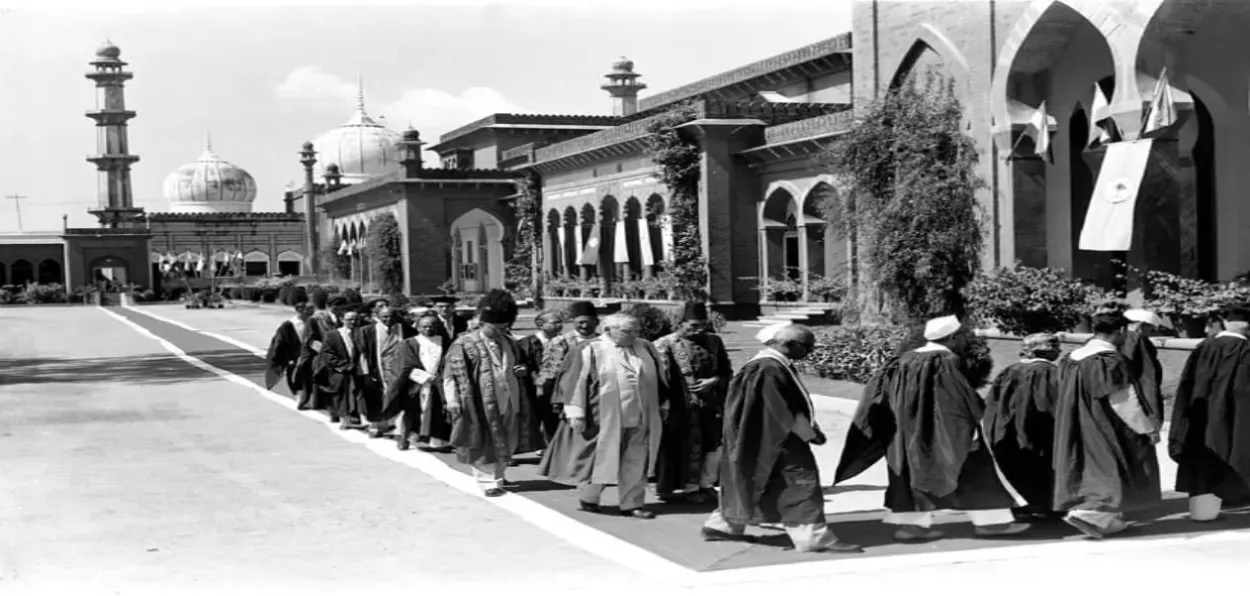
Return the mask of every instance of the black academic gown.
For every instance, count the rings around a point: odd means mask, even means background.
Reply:
[[[723,434],[725,451],[720,470],[720,512],[729,523],[744,525],[766,523],[813,524],[825,522],[824,501],[816,459],[809,444],[793,432],[797,418],[802,416],[811,420],[814,415],[794,377],[779,360],[771,358],[758,358],[744,365],[730,382],[725,405]]]
[[[1052,465],[1054,430],[1054,404],[1058,389],[1058,368],[1054,363],[1044,360],[1031,360],[1010,365],[998,375],[988,391],[983,426],[992,453],[1006,479],[1026,501],[1031,508],[1041,512],[1048,511],[1052,503],[1054,474]]]
[[[293,396],[300,400],[300,405],[305,407],[311,374],[311,363],[304,349],[304,343],[292,322],[288,320],[278,326],[269,346],[266,356],[267,368],[265,378],[266,389],[271,389],[284,379]]]
[[[544,346],[537,334],[524,337],[518,341],[519,354],[529,373],[527,377],[521,380],[530,402],[533,406],[535,413],[535,423],[548,441],[554,433],[559,423],[559,415],[553,411],[550,400],[550,394],[545,391],[546,387],[539,386],[538,381],[542,366],[544,353]]]
[[[382,360],[379,362],[378,341],[378,330],[375,323],[370,323],[355,330],[354,340],[358,349],[362,350],[367,366],[367,372],[358,375],[357,382],[358,397],[365,406],[365,417],[370,422],[380,422],[390,418],[383,415],[386,388],[383,380],[393,378],[398,364],[398,352],[400,344],[406,337],[406,328],[399,324],[390,325],[387,346],[383,346]]]
[[[450,339],[454,340],[468,331],[468,319],[460,315],[453,312],[449,318],[445,318],[440,315],[437,317],[443,326],[444,334]]]
[[[397,365],[387,387],[382,414],[385,418],[403,416],[404,428],[409,432],[415,432],[420,440],[425,441],[432,439],[449,440],[452,428],[445,411],[442,384],[443,362],[452,342],[444,336],[433,338],[441,343],[443,357],[436,368],[428,369],[420,359],[420,341],[415,336],[404,340],[399,347]],[[422,408],[421,387],[411,381],[410,376],[414,370],[422,370],[434,376],[429,387],[430,395],[426,408]]]
[[[1125,356],[1131,379],[1144,408],[1157,426],[1163,423],[1164,409],[1162,386],[1163,369],[1157,354],[1157,349],[1149,337],[1139,331],[1127,331],[1121,352]]]
[[[355,387],[356,379],[356,359],[349,355],[347,346],[338,330],[334,328],[331,332],[322,334],[322,348],[314,364],[314,381],[318,390],[322,392],[329,400],[331,410],[334,414],[344,418],[360,416],[362,410],[359,406]]]
[[[1067,354],[1060,361],[1059,381],[1060,387],[1055,408],[1055,434],[1053,464],[1055,475],[1053,511],[1078,509],[1112,512],[1125,512],[1149,507],[1161,501],[1159,470],[1155,448],[1146,437],[1131,429],[1112,409],[1108,397],[1132,383],[1127,361],[1119,351],[1095,353],[1076,362]]]
[[[984,404],[959,367],[959,357],[944,351],[913,351],[902,355],[869,383],[849,431],[834,484],[840,483],[869,468],[884,455],[887,461],[889,482],[885,497],[885,507],[894,512],[919,512],[945,509],[964,510],[1005,509],[1017,504],[998,476],[995,464],[980,428]]]
[[[1176,491],[1192,495],[1213,494],[1226,501],[1243,503],[1250,499],[1250,340],[1229,334],[1205,340],[1190,355],[1183,370],[1174,401],[1168,440],[1169,455],[1178,464]]]
[[[315,374],[316,364],[320,358],[319,352],[313,348],[315,344],[325,344],[324,338],[332,333],[337,333],[338,324],[331,312],[327,310],[318,310],[311,315],[306,323],[307,328],[303,341],[303,348],[309,362],[310,374]],[[311,383],[311,409],[324,410],[334,412],[336,407],[335,395],[324,390],[314,379]]]

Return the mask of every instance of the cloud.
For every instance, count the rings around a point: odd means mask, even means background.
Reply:
[[[366,108],[368,113],[394,130],[403,130],[410,124],[422,133],[422,139],[434,143],[439,135],[473,121],[494,113],[514,113],[525,111],[497,90],[487,87],[471,87],[454,93],[439,89],[411,88],[403,90],[397,97],[387,98],[369,94],[366,88]],[[289,73],[276,89],[276,94],[285,99],[305,101],[323,106],[341,106],[345,112],[354,103],[357,89],[354,81],[328,72],[317,66],[302,66]]]

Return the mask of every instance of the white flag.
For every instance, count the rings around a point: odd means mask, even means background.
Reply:
[[[1034,154],[1049,162],[1050,138],[1050,118],[1047,111],[1046,103],[1044,100],[1030,119],[1026,130],[1029,135],[1033,137],[1035,145]]]
[[[1108,146],[1093,195],[1090,200],[1079,242],[1079,249],[1093,251],[1127,251],[1131,247],[1136,200],[1148,161],[1153,140],[1146,139],[1129,142],[1114,143]]]
[[[598,264],[599,260],[599,250],[601,241],[600,236],[600,226],[597,222],[591,230],[589,239],[586,242],[585,247],[579,259],[579,264],[586,266],[594,266]]]
[[[641,254],[641,262],[644,267],[655,265],[655,260],[651,238],[650,227],[650,223],[644,217],[637,220],[639,228],[639,243]]]
[[[614,262],[620,264],[628,264],[630,261],[626,231],[627,229],[624,220],[618,219],[615,224],[614,243]]]
[[[1152,99],[1146,116],[1142,134],[1147,134],[1170,127],[1177,121],[1177,116],[1173,94],[1168,79],[1166,66],[1162,71],[1156,85]]]
[[[1115,140],[1112,133],[1116,126],[1115,122],[1111,115],[1109,101],[1099,85],[1095,83],[1093,101],[1089,116],[1090,128],[1086,146],[1092,148],[1107,144]]]
[[[338,250],[338,254],[341,255],[347,254],[349,249],[347,240],[343,240]]]

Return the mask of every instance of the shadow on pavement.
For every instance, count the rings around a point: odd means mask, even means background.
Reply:
[[[216,377],[212,374],[192,366],[172,355],[142,357],[73,359],[69,358],[0,358],[0,386],[58,383],[85,384],[117,382],[143,384],[169,384],[198,381]]]

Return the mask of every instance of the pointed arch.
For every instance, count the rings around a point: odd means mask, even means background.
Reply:
[[[29,282],[33,283],[36,279],[34,266],[31,262],[25,259],[17,259],[11,266],[11,276],[13,285],[23,285]]]
[[[890,84],[891,88],[897,87],[910,72],[925,51],[931,51],[941,58],[946,71],[954,80],[959,99],[969,108],[973,107],[969,101],[972,96],[970,69],[963,52],[945,35],[931,24],[923,23],[918,26],[914,34],[914,40],[908,52],[903,54],[894,69]]]
[[[507,234],[507,230],[499,218],[484,209],[475,208],[458,216],[451,224],[454,250],[461,268],[459,275],[461,291],[472,293],[482,293],[490,289],[504,287],[503,277],[505,257],[503,244]]]
[[[40,260],[37,269],[37,279],[39,284],[59,284],[63,283],[63,269],[61,263],[54,259],[49,259]]]

